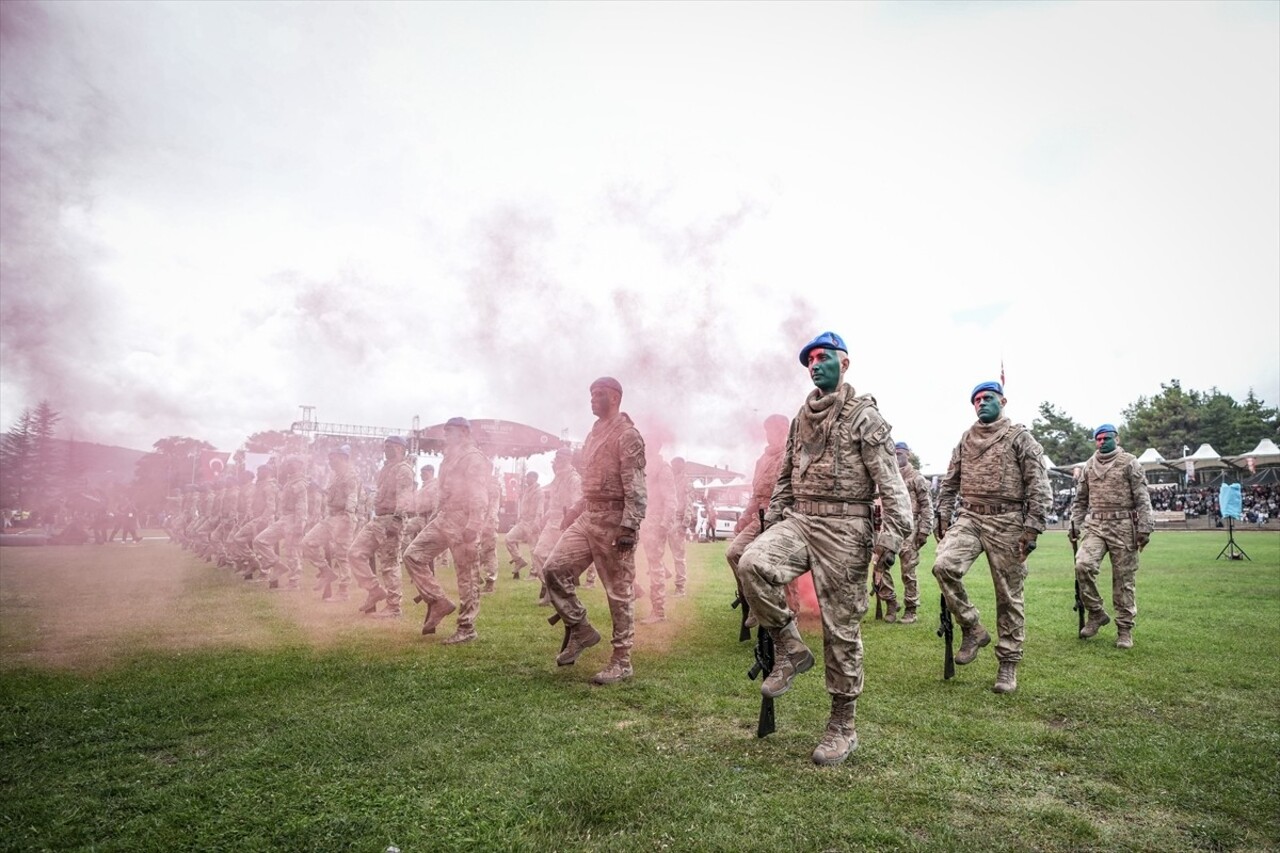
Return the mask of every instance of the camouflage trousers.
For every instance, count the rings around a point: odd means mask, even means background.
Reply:
[[[480,577],[486,582],[491,581],[496,582],[498,570],[497,543],[497,529],[492,525],[486,524],[480,533],[477,544],[478,552],[478,561]]]
[[[253,518],[243,524],[236,530],[231,539],[232,545],[232,558],[235,563],[245,569],[263,570],[254,553],[254,540],[272,522],[264,518]]]
[[[532,558],[532,569],[535,576],[543,577],[546,561],[562,534],[562,530],[559,526],[548,523],[542,530],[533,549]]]
[[[353,540],[355,521],[354,515],[343,512],[332,515],[320,521],[306,533],[301,543],[303,559],[309,561],[324,575],[328,569],[336,578],[341,592],[345,592],[349,587],[351,576],[347,555]]]
[[[1127,519],[1109,520],[1090,520],[1086,523],[1077,552],[1075,566],[1076,578],[1079,582],[1081,599],[1088,611],[1096,612],[1105,608],[1096,582],[1104,555],[1109,554],[1112,570],[1112,601],[1118,628],[1131,630],[1136,622],[1136,573],[1139,567],[1139,552],[1136,547],[1133,522]]]
[[[404,522],[393,515],[379,515],[367,522],[361,529],[348,549],[347,560],[352,576],[362,589],[368,590],[382,588],[386,594],[387,608],[391,610],[399,610],[402,599],[402,587],[400,561],[400,532]]]
[[[742,553],[737,569],[745,598],[763,628],[783,628],[796,616],[786,600],[785,587],[807,571],[812,575],[823,626],[826,685],[828,693],[856,698],[863,689],[863,646],[859,628],[868,606],[867,583],[873,536],[871,518],[813,516],[790,512],[785,518],[760,534]]]
[[[1019,541],[1024,529],[1022,516],[1019,512],[985,516],[972,515],[962,512],[938,546],[933,572],[946,599],[948,608],[962,627],[971,627],[979,622],[980,612],[970,601],[963,582],[964,577],[980,554],[986,553],[995,590],[997,642],[994,655],[1002,662],[1021,661],[1025,638],[1024,585],[1027,569],[1020,553]]]
[[[644,550],[648,591],[653,612],[664,614],[667,571],[663,562],[664,553],[667,543],[667,526],[659,522],[646,520],[642,521],[639,533],[639,543]]]
[[[505,536],[505,545],[513,563],[521,558],[519,544],[528,544],[531,549],[535,547],[539,537],[539,533],[535,523],[524,521],[515,525]]]
[[[461,541],[466,518],[438,513],[404,550],[404,562],[411,579],[421,596],[429,602],[449,599],[435,575],[434,560],[447,550],[452,552],[457,566],[456,574],[460,607],[457,619],[458,631],[473,630],[480,606],[480,576],[478,562],[478,543]]]
[[[612,622],[612,644],[615,655],[629,655],[634,641],[634,623],[632,589],[635,579],[635,550],[619,551],[614,543],[621,528],[622,510],[586,510],[562,533],[547,559],[544,569],[544,579],[552,605],[568,626],[576,625],[587,619],[587,610],[576,595],[576,585],[583,572],[594,562],[606,594]]]
[[[903,587],[903,597],[905,609],[909,611],[916,611],[919,606],[919,594],[917,574],[917,569],[920,562],[919,549],[915,546],[913,538],[908,538],[903,544],[898,556]]]
[[[739,532],[735,536],[728,546],[725,555],[734,575],[739,592],[743,589],[739,575],[739,566],[741,558],[747,547],[760,535],[760,523],[758,517],[750,520],[746,526]],[[786,586],[785,594],[787,605],[793,614],[799,614],[801,608],[797,585],[794,581]]]
[[[254,538],[254,553],[263,571],[268,573],[269,580],[277,580],[287,572],[290,585],[300,583],[301,571],[296,556],[303,525],[303,520],[285,517],[274,521]],[[279,556],[275,551],[279,545]]]

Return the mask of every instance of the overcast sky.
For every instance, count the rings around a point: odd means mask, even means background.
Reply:
[[[146,450],[163,435],[192,435],[232,450],[254,431],[287,427],[309,403],[321,421],[402,427],[460,416],[514,419],[580,441],[592,425],[586,386],[603,373],[622,380],[625,410],[671,454],[748,471],[763,442],[759,422],[772,411],[792,416],[811,387],[797,351],[820,330],[837,330],[850,345],[850,384],[876,397],[895,434],[937,471],[972,418],[969,388],[1006,370],[1010,417],[1029,425],[1046,399],[1087,425],[1120,420],[1123,407],[1169,381],[1280,403],[1280,3],[563,3],[5,3],[0,4],[0,410],[4,426],[47,397],[76,438]]]

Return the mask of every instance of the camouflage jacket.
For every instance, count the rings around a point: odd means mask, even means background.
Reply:
[[[940,486],[939,505],[941,517],[948,520],[953,516],[957,496],[967,503],[1016,505],[1021,507],[1024,527],[1037,531],[1044,531],[1046,513],[1051,497],[1042,449],[1026,428],[1001,417],[991,424],[976,423],[967,430],[952,454],[947,473]]]
[[[329,515],[353,514],[357,511],[359,492],[359,480],[354,470],[349,467],[343,472],[334,471],[326,491],[326,506]]]
[[[1125,451],[1118,449],[1105,458],[1098,451],[1085,463],[1082,474],[1077,484],[1077,491],[1071,514],[1071,525],[1077,529],[1083,528],[1086,517],[1089,513],[1135,512],[1136,531],[1150,533],[1153,529],[1153,519],[1149,493],[1142,469],[1135,456]]]
[[[378,474],[376,492],[374,499],[374,512],[376,516],[405,514],[411,510],[414,490],[414,476],[412,467],[405,459],[395,463],[385,463]]]
[[[490,464],[474,442],[456,449],[446,450],[439,472],[439,500],[437,514],[445,517],[458,527],[478,532],[488,523],[490,498],[489,489],[491,479]]]
[[[905,469],[899,467],[910,498],[913,516],[916,540],[923,543],[926,533],[932,529],[933,519],[933,507],[929,487],[923,476],[915,468],[908,465]]]
[[[645,516],[647,505],[644,442],[629,416],[621,412],[610,418],[597,420],[584,444],[582,477],[583,497],[585,501],[620,501],[624,506],[620,526],[637,530]]]
[[[546,494],[545,518],[548,526],[560,529],[565,511],[574,506],[582,497],[581,479],[577,472],[571,469],[565,473],[557,474],[554,480],[543,490]]]

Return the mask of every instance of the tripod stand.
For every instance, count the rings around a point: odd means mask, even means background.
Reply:
[[[1242,559],[1251,560],[1241,547],[1240,548],[1234,539],[1233,531],[1234,517],[1227,517],[1228,524],[1229,536],[1228,541],[1216,559],[1221,559],[1224,555],[1229,559],[1234,560],[1238,560]]]

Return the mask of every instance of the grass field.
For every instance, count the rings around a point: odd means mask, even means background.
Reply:
[[[819,666],[777,702],[778,733],[757,740],[758,683],[745,678],[752,650],[739,643],[723,543],[690,545],[691,595],[672,601],[668,623],[638,629],[634,680],[614,687],[590,688],[586,679],[607,660],[607,642],[587,652],[574,668],[553,665],[561,634],[534,604],[537,585],[501,574],[497,594],[483,598],[477,643],[444,647],[452,616],[436,637],[420,637],[421,606],[399,621],[372,621],[306,593],[274,594],[226,575],[159,539],[132,546],[0,548],[0,849],[7,850],[448,850],[1280,850],[1280,533],[1237,533],[1252,561],[1215,561],[1225,534],[1157,533],[1139,571],[1136,649],[1114,649],[1114,624],[1090,642],[1075,638],[1069,546],[1062,533],[1047,533],[1029,565],[1026,651],[1016,694],[991,694],[996,665],[990,648],[944,684],[930,544],[920,569],[927,608],[916,626],[865,622],[866,688],[858,709],[859,750],[839,768],[816,768],[808,761],[829,710]],[[970,589],[988,625],[994,624],[990,578],[983,562],[970,573]],[[594,623],[606,631],[608,615],[599,589],[584,593]],[[806,618],[805,636],[817,650],[821,628]]]

